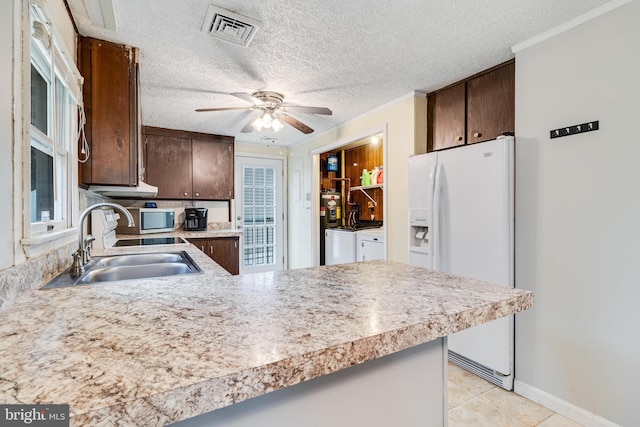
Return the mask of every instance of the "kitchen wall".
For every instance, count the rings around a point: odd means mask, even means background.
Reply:
[[[639,425],[640,407],[637,402],[637,390],[640,377],[640,341],[637,330],[640,320],[640,266],[638,244],[640,232],[640,138],[637,125],[640,121],[640,25],[640,2],[635,1],[516,53],[516,286],[535,292],[534,308],[518,315],[516,323],[516,391],[573,416],[586,425],[611,425],[601,419],[623,426]],[[600,131],[549,140],[549,130],[583,123],[599,119]]]
[[[408,182],[407,169],[407,159],[416,149],[422,152],[426,151],[426,99],[424,94],[412,93],[317,136],[308,142],[289,148],[289,191],[292,195],[289,201],[289,268],[299,268],[313,266],[315,262],[314,240],[307,238],[315,232],[312,200],[307,199],[307,193],[316,198],[320,188],[312,188],[312,152],[317,149],[340,142],[348,143],[365,136],[366,132],[377,132],[386,126],[387,132],[385,143],[385,187],[387,210],[384,216],[387,235],[387,259],[406,263],[408,249],[407,186]]]
[[[276,143],[266,143],[259,144],[255,143],[243,142],[236,139],[234,146],[234,151],[236,155],[241,154],[268,155],[266,156],[287,156],[288,152],[287,147],[280,146]]]

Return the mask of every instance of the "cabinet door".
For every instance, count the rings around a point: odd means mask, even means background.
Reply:
[[[197,247],[206,254],[213,260],[230,273],[234,275],[239,274],[239,237],[224,237],[222,238],[216,238],[206,239],[204,238],[188,239],[188,241]]]
[[[199,238],[196,238],[192,239],[187,239],[187,241],[195,246],[200,249],[203,253],[208,254],[208,246],[207,248],[208,243],[208,239]]]
[[[515,112],[515,65],[513,62],[472,79],[467,82],[467,130],[466,135],[468,144],[495,139],[504,132],[514,132]]]
[[[192,172],[191,149],[191,140],[187,139],[156,135],[145,135],[145,141],[146,177],[147,183],[158,187],[157,198],[166,199],[192,199]]]
[[[137,185],[137,173],[136,84],[137,80],[133,49],[126,46],[95,39],[81,37],[79,45],[79,68],[85,80],[83,91],[87,121],[85,128],[87,138],[90,148],[90,159],[85,163],[80,165],[80,179],[82,183],[133,186]]]
[[[465,132],[465,83],[460,83],[442,91],[436,93],[429,98],[428,103],[432,126],[431,132],[432,138],[431,144],[433,151],[465,144],[464,138]]]
[[[216,238],[208,240],[208,255],[216,262],[226,270],[232,274],[235,275],[239,274],[239,237],[225,237],[223,238]]]
[[[233,198],[234,179],[234,173],[233,169],[234,157],[233,144],[230,143],[193,139],[192,144],[193,156],[192,154],[193,166],[193,198],[204,200],[228,200]]]
[[[364,261],[379,260],[384,259],[384,245],[382,242],[370,240],[361,240],[358,249],[358,261]]]

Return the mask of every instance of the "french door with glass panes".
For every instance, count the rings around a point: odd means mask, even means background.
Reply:
[[[243,231],[240,259],[241,263],[241,273],[247,273],[282,270],[284,266],[284,233],[283,160],[240,156],[236,156],[235,161],[236,205],[237,227]]]

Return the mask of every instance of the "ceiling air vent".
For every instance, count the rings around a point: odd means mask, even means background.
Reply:
[[[250,43],[260,27],[261,23],[255,20],[232,12],[210,4],[208,8],[202,29],[203,32],[215,38],[247,47]]]

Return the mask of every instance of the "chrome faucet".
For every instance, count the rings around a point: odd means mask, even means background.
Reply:
[[[114,203],[102,202],[91,206],[84,210],[80,215],[78,223],[79,227],[78,250],[73,255],[73,262],[69,272],[73,276],[80,276],[84,271],[84,267],[90,260],[90,248],[91,242],[96,239],[92,236],[88,236],[85,240],[84,235],[84,222],[89,213],[97,208],[106,207],[111,207],[118,210],[126,216],[128,220],[128,227],[134,227],[134,220],[129,211],[119,204]]]

